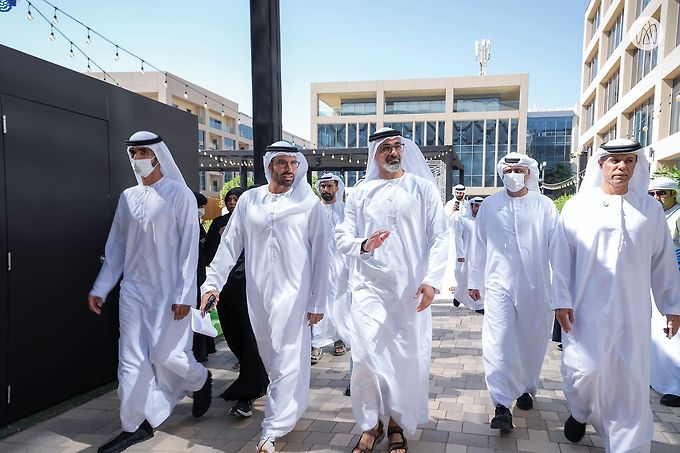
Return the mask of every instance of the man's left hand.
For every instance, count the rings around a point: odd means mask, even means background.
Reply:
[[[421,284],[416,292],[414,296],[415,299],[422,295],[421,301],[417,308],[416,312],[421,312],[430,306],[433,300],[435,293],[435,289],[430,286],[425,284]]]
[[[310,326],[316,324],[322,320],[324,316],[324,314],[311,313],[309,312],[307,313],[308,325]]]
[[[189,314],[191,306],[190,305],[174,304],[173,304],[171,309],[173,313],[173,319],[177,321],[181,320]]]
[[[675,335],[678,331],[680,328],[680,315],[666,315],[667,323],[667,327],[671,333],[671,337]]]

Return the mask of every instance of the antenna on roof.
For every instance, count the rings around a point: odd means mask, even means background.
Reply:
[[[475,40],[475,54],[476,60],[479,65],[479,73],[481,77],[487,75],[487,64],[490,58],[490,54],[491,42],[489,39]]]

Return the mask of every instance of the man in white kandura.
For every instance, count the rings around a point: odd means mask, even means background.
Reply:
[[[121,194],[105,249],[105,260],[88,298],[89,310],[100,315],[105,299],[121,277],[119,304],[120,336],[119,344],[118,395],[120,399],[120,416],[123,432],[97,451],[105,453],[118,452],[153,436],[153,429],[169,417],[175,405],[190,391],[194,391],[193,416],[200,417],[208,410],[211,400],[211,376],[207,369],[196,361],[191,350],[193,340],[189,312],[196,302],[196,273],[198,254],[199,226],[196,220],[196,199],[186,184],[167,147],[159,136],[151,132],[141,131],[132,135],[127,143],[127,152],[138,183]]]
[[[346,203],[344,221],[336,227],[336,238],[340,252],[356,259],[351,277],[352,297],[349,320],[354,367],[351,376],[351,396],[354,416],[363,432],[353,452],[371,451],[384,435],[382,417],[389,417],[388,432],[391,453],[406,453],[407,447],[403,432],[414,435],[417,425],[428,422],[428,385],[432,334],[430,305],[443,280],[448,252],[448,225],[434,178],[420,150],[414,142],[401,136],[397,130],[382,128],[370,136],[366,178],[364,183],[354,188]]]
[[[245,250],[246,289],[249,315],[261,358],[269,377],[261,439],[257,445],[258,452],[271,453],[275,451],[275,440],[291,431],[307,407],[311,365],[309,355],[312,341],[309,327],[322,319],[326,301],[328,286],[330,230],[321,205],[306,179],[307,163],[303,155],[289,142],[279,141],[269,146],[264,157],[264,164],[268,185],[249,190],[243,193],[224,232],[216,255],[207,271],[207,278],[202,288],[202,307],[205,307],[211,294],[217,297],[238,257]]]
[[[466,213],[469,206],[469,202],[466,193],[466,187],[462,184],[456,184],[453,189],[453,198],[445,203],[445,212],[447,216],[451,220],[455,216],[462,215]]]
[[[505,190],[485,198],[476,218],[476,237],[468,270],[468,283],[471,299],[480,301],[480,289],[484,288],[484,317],[482,335],[482,350],[486,384],[495,408],[495,414],[490,423],[492,429],[513,430],[511,407],[513,400],[517,400],[517,408],[528,411],[534,407],[532,397],[536,392],[553,320],[549,305],[550,285],[550,265],[559,247],[566,247],[559,223],[559,216],[553,201],[538,192],[538,166],[535,160],[523,154],[511,152],[498,161],[497,170],[503,181]]]
[[[334,301],[336,297],[340,275],[336,270],[341,272],[344,266],[343,256],[337,250],[334,237],[332,233],[329,243],[331,258],[333,265],[329,274],[329,288],[327,304],[323,319],[312,327],[312,342],[311,361],[312,365],[316,364],[322,356],[324,347],[333,344],[333,354],[337,356],[344,355],[346,351],[344,343],[338,336],[332,314]],[[328,220],[331,231],[344,219],[344,183],[338,176],[331,173],[325,173],[317,179],[317,188],[321,197],[321,204]]]
[[[462,184],[457,184],[452,188],[453,198],[445,203],[444,209],[449,223],[449,230],[450,234],[449,239],[450,245],[454,246],[457,234],[456,229],[460,227],[457,222],[459,218],[467,213],[469,202],[466,193],[466,187]],[[456,253],[449,253],[447,264],[447,269],[445,275],[445,281],[447,285],[456,278],[459,267],[457,259]],[[453,306],[458,307],[461,303],[455,296],[457,282],[446,289],[449,291],[445,291],[436,297],[436,299],[445,299],[453,296]],[[455,247],[454,251],[460,250]],[[466,292],[468,288],[463,288]]]
[[[564,330],[562,360],[563,390],[571,415],[565,423],[564,434],[570,442],[578,442],[584,436],[587,422],[592,424],[602,439],[606,453],[646,453],[650,451],[654,425],[649,401],[651,332],[650,287],[659,311],[667,316],[668,336],[677,333],[680,318],[680,277],[661,205],[645,194],[649,182],[648,163],[639,143],[626,139],[615,139],[604,144],[590,157],[579,193],[566,203],[562,211],[562,222],[568,246],[566,259],[553,268],[555,274],[552,304],[558,321]]]
[[[480,299],[475,301],[470,296],[468,290],[468,265],[472,244],[475,239],[475,223],[476,217],[483,201],[483,197],[473,197],[469,202],[468,208],[465,214],[460,215],[454,225],[454,230],[455,234],[454,241],[456,256],[455,278],[457,287],[454,296],[454,300],[479,313],[484,315],[484,307],[482,289],[480,287]]]
[[[654,303],[652,303],[652,350],[650,367],[651,373],[651,387],[662,395],[659,403],[671,407],[680,407],[680,336],[675,336],[670,342],[663,333],[663,329],[666,325],[666,317],[659,312]],[[676,181],[667,177],[656,177],[649,183],[648,194],[656,198],[663,207],[669,231],[674,245],[676,256],[680,265],[680,190]]]

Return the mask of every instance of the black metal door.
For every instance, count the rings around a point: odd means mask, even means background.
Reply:
[[[110,223],[108,131],[106,121],[70,111],[9,96],[0,97],[8,131],[4,136],[4,183],[6,194],[7,249],[11,256],[12,269],[7,272],[7,332],[6,347],[0,349],[7,352],[6,373],[11,398],[7,408],[7,423],[23,417],[111,380],[115,373],[116,337],[110,323],[98,318],[86,309],[86,296],[100,266],[99,259]],[[101,329],[93,329],[93,323],[101,323]]]
[[[7,399],[4,392],[7,388],[7,345],[8,333],[7,318],[8,310],[7,271],[8,267],[6,241],[6,225],[5,216],[6,210],[4,158],[4,138],[2,122],[3,114],[2,98],[0,98],[0,427],[7,423]]]

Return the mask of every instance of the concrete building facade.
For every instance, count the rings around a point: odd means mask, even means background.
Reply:
[[[584,15],[584,39],[581,78],[579,141],[580,145],[576,165],[582,169],[588,156],[603,143],[615,137],[629,137],[637,140],[646,148],[654,171],[659,165],[676,166],[680,158],[680,42],[680,2],[676,0],[590,0]]]
[[[489,194],[497,191],[502,186],[495,173],[495,162],[509,151],[526,151],[528,78],[527,74],[501,75],[400,80],[312,83],[311,88],[311,145],[317,149],[340,148],[363,148],[367,146],[367,137],[376,129],[386,126],[400,130],[404,136],[413,139],[418,145],[452,145],[465,166],[464,180],[460,182],[458,171],[453,172],[453,184],[461,182],[470,188],[470,192],[476,194]]]

